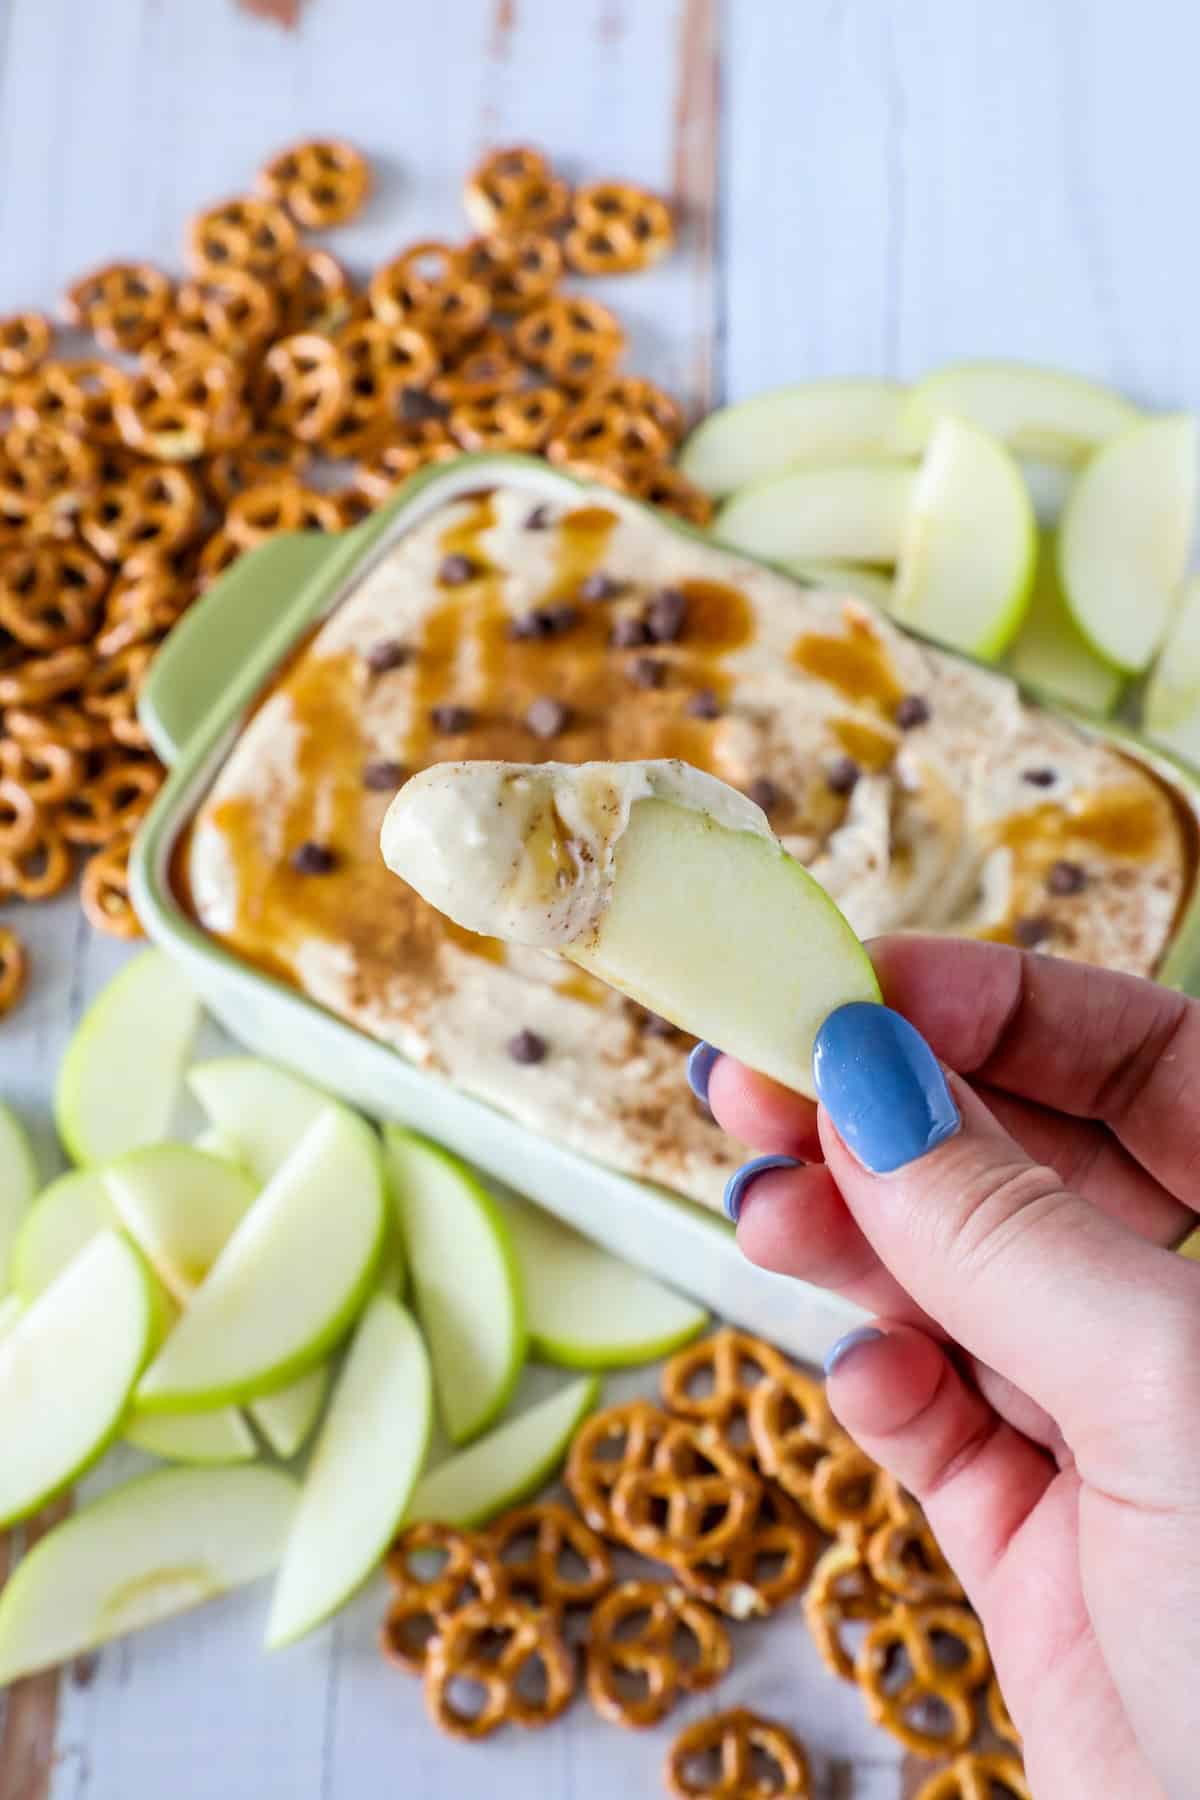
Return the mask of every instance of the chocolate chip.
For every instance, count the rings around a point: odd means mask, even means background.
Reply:
[[[897,703],[894,713],[895,722],[901,730],[906,731],[927,723],[931,715],[931,710],[927,701],[919,694],[907,694]]]
[[[722,709],[715,691],[709,687],[699,690],[689,698],[685,709],[688,715],[705,720],[712,720],[720,717]]]
[[[438,571],[438,582],[445,586],[456,586],[472,581],[480,571],[480,565],[470,557],[459,553],[453,553],[443,558]]]
[[[596,570],[585,578],[580,584],[577,590],[578,598],[586,602],[595,603],[608,601],[623,592],[626,584],[609,576],[604,570]]]
[[[399,788],[406,776],[406,767],[401,763],[384,759],[368,761],[364,767],[362,777],[364,788],[376,791],[391,791]]]
[[[687,602],[685,596],[676,588],[667,587],[660,590],[649,603],[645,617],[650,640],[657,643],[669,643],[677,640],[683,629],[687,613]]]
[[[512,1060],[523,1065],[537,1065],[545,1059],[548,1048],[546,1041],[531,1030],[523,1029],[508,1041],[507,1050]]]
[[[402,666],[410,660],[412,653],[408,646],[395,639],[383,639],[371,645],[364,655],[366,663],[371,673],[380,674]]]
[[[612,628],[609,641],[612,646],[619,648],[641,647],[649,641],[649,634],[644,621],[636,615],[626,615],[617,619]]]
[[[548,504],[543,503],[534,507],[526,517],[524,523],[524,529],[532,531],[542,531],[549,527],[551,520],[551,512]]]
[[[667,674],[667,664],[653,657],[644,656],[634,659],[627,671],[628,676],[635,686],[648,689],[656,689],[664,684]]]
[[[1045,788],[1053,786],[1058,778],[1055,770],[1051,768],[1032,768],[1024,771],[1022,775],[1023,782],[1036,787]]]
[[[291,856],[291,865],[296,872],[306,875],[322,875],[330,873],[336,867],[337,859],[334,852],[322,844],[309,840],[298,846]]]
[[[745,790],[747,797],[765,812],[769,813],[781,802],[782,794],[777,785],[767,777],[760,777],[753,780]]]
[[[1012,928],[1014,942],[1022,947],[1032,949],[1044,942],[1054,934],[1054,922],[1043,916],[1033,916],[1017,919]]]
[[[1046,880],[1046,887],[1051,894],[1058,896],[1067,896],[1079,893],[1087,886],[1088,876],[1084,867],[1078,863],[1063,859],[1055,862],[1049,870]]]
[[[430,719],[436,731],[446,735],[458,735],[471,729],[475,721],[473,712],[464,706],[451,704],[442,704],[431,709]]]
[[[550,696],[541,696],[530,705],[525,715],[525,725],[538,739],[549,740],[557,736],[566,728],[570,715],[567,707],[560,701]]]
[[[839,757],[826,769],[826,784],[834,795],[849,796],[857,786],[861,773],[860,765],[849,755]]]

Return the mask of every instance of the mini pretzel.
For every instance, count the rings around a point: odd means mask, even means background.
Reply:
[[[799,1741],[782,1726],[740,1707],[706,1717],[685,1728],[673,1743],[663,1773],[669,1791],[681,1800],[813,1800],[807,1756]],[[764,1761],[772,1765],[767,1773],[755,1765]]]
[[[169,462],[193,460],[206,452],[230,447],[248,434],[251,419],[240,401],[232,364],[225,358],[212,357],[203,363],[188,359],[176,367],[153,365],[134,378],[115,406],[115,419],[124,442],[142,455]]]
[[[534,451],[542,448],[568,405],[567,397],[556,387],[542,385],[501,396],[496,402],[494,411],[497,429],[503,434],[503,442],[513,450]]]
[[[751,1440],[760,1466],[807,1509],[811,1506],[813,1474],[834,1446],[847,1442],[832,1420],[821,1383],[790,1367],[760,1383],[749,1397],[747,1412]]]
[[[566,184],[552,176],[548,162],[542,154],[531,147],[512,147],[493,151],[480,162],[468,178],[464,190],[464,206],[475,229],[486,234],[510,234],[529,231],[544,232],[561,223],[569,211],[570,197]]]
[[[28,966],[25,948],[15,932],[8,927],[0,926],[0,1017],[13,1009],[21,998],[26,983]],[[0,867],[0,882],[3,882],[3,871]]]
[[[343,523],[337,500],[330,494],[305,488],[289,476],[272,482],[263,482],[230,501],[226,517],[226,531],[230,540],[245,550],[284,531],[339,531]]]
[[[458,454],[458,446],[449,436],[441,422],[432,420],[398,428],[403,435],[373,449],[368,459],[360,464],[355,475],[355,485],[369,502],[376,505],[389,498],[397,486],[427,464],[452,458]]]
[[[308,443],[326,436],[342,412],[347,400],[347,369],[339,350],[332,341],[314,333],[301,333],[279,340],[266,354],[255,388],[256,409],[262,422],[287,431]]]
[[[346,398],[340,413],[320,440],[324,452],[337,458],[351,458],[371,451],[396,424],[396,402],[404,390],[423,386],[437,370],[437,357],[428,339],[414,328],[384,323],[375,317],[370,317],[349,323],[338,338],[338,348],[347,372]]]
[[[90,650],[79,645],[71,645],[38,657],[30,657],[0,674],[0,706],[36,706],[56,698],[80,685],[93,665]]]
[[[161,328],[172,306],[172,284],[166,275],[149,263],[116,262],[92,271],[72,284],[64,297],[63,310],[68,322],[90,333],[109,348],[136,354]]]
[[[102,627],[95,637],[96,654],[104,658],[113,657],[136,644],[157,642],[171,629],[188,605],[191,597],[189,590],[180,587],[169,575],[153,573],[134,577],[116,584],[107,597]]]
[[[142,936],[143,930],[129,895],[128,880],[128,859],[132,839],[123,835],[89,858],[84,870],[80,888],[81,909],[93,927],[118,938],[129,940]]]
[[[223,507],[238,495],[259,483],[289,476],[298,477],[309,455],[308,446],[280,428],[265,428],[253,433],[235,449],[219,453],[208,461],[204,471],[206,483],[216,501]]]
[[[676,467],[666,464],[647,472],[633,483],[637,497],[698,527],[706,526],[711,522],[714,512],[714,503],[711,497],[693,483]]]
[[[501,314],[520,314],[549,297],[558,285],[563,271],[562,253],[554,237],[526,231],[508,237],[486,236],[473,239],[463,252],[466,271],[469,277],[485,286],[490,292],[493,310]]]
[[[828,1453],[813,1470],[806,1505],[811,1515],[824,1530],[835,1536],[859,1536],[868,1533],[886,1518],[886,1496],[883,1484],[884,1472],[847,1437],[835,1430],[830,1437]]]
[[[1017,1758],[1004,1754],[983,1754],[976,1752],[957,1757],[950,1766],[937,1772],[916,1794],[915,1800],[1032,1800],[1032,1793],[1022,1766]]]
[[[38,808],[53,807],[73,794],[83,784],[84,772],[82,757],[62,744],[24,744],[13,738],[0,739],[0,774],[20,785]]]
[[[603,1719],[628,1728],[641,1729],[657,1724],[672,1708],[683,1691],[700,1691],[717,1683],[730,1667],[731,1647],[727,1630],[711,1611],[681,1589],[633,1579],[618,1586],[599,1603],[593,1612],[586,1654],[586,1683],[589,1700]],[[695,1648],[685,1661],[678,1648],[681,1635]],[[637,1682],[643,1691],[630,1693],[630,1683]]]
[[[586,1522],[596,1531],[612,1536],[613,1524],[611,1508],[613,1490],[625,1471],[649,1469],[655,1449],[673,1421],[647,1401],[636,1400],[597,1412],[585,1421],[572,1440],[564,1477],[571,1496]],[[604,1453],[610,1446],[619,1446],[616,1458]]]
[[[56,826],[43,815],[35,839],[21,851],[0,859],[0,891],[7,891],[26,901],[38,901],[54,897],[70,883],[74,870],[72,855]]]
[[[818,1537],[795,1503],[774,1486],[764,1486],[754,1518],[725,1549],[702,1556],[675,1555],[670,1565],[689,1590],[730,1617],[740,1620],[767,1615],[806,1586],[818,1552]]]
[[[939,1600],[962,1600],[964,1591],[942,1554],[921,1512],[917,1509],[904,1518],[888,1517],[871,1532],[866,1547],[868,1565],[880,1586],[904,1601],[915,1603]]]
[[[974,1733],[976,1717],[972,1693],[989,1675],[990,1660],[979,1620],[965,1607],[944,1604],[915,1607],[900,1605],[871,1625],[858,1651],[854,1670],[871,1717],[911,1750],[928,1756],[965,1748]],[[960,1661],[947,1662],[943,1646],[954,1642],[962,1653]]]
[[[574,1656],[558,1633],[552,1615],[507,1599],[493,1602],[479,1601],[444,1619],[436,1639],[430,1645],[425,1674],[426,1706],[435,1723],[451,1735],[476,1741],[508,1722],[531,1728],[548,1725],[564,1711],[574,1694],[576,1678]],[[482,1691],[482,1704],[475,1714],[466,1713],[455,1702],[454,1685],[466,1680]],[[536,1700],[527,1699],[518,1686],[523,1671],[531,1665],[540,1665],[544,1678],[544,1693]],[[504,1640],[496,1654],[496,1639]]]
[[[491,1546],[484,1537],[430,1521],[409,1527],[390,1549],[384,1565],[395,1593],[380,1632],[380,1645],[387,1659],[416,1674],[425,1668],[429,1643],[446,1617],[478,1601],[493,1602],[499,1597],[499,1576]],[[444,1558],[437,1570],[427,1576],[420,1573],[419,1558],[431,1555]]]
[[[44,363],[23,380],[15,383],[11,395],[16,423],[23,425],[59,424],[86,437],[93,444],[119,444],[120,436],[115,420],[115,404],[127,385],[123,375],[110,365],[94,359],[77,359],[69,361]]]
[[[613,466],[627,478],[636,479],[637,475],[660,466],[670,453],[670,441],[650,414],[630,411],[609,399],[588,399],[574,407],[560,423],[546,447],[547,458],[558,463],[594,462]]]
[[[487,1535],[506,1594],[561,1615],[566,1610],[593,1601],[610,1587],[613,1576],[611,1556],[605,1544],[587,1524],[559,1503],[545,1502],[515,1509],[492,1524]],[[582,1575],[571,1572],[572,1557],[582,1565]]]
[[[125,759],[106,767],[63,802],[57,816],[59,828],[66,842],[90,848],[109,843],[117,836],[131,834],[148,809],[162,782],[162,771],[150,762],[135,763]]]
[[[492,305],[487,287],[460,274],[459,253],[432,241],[416,245],[374,273],[367,289],[371,313],[385,324],[407,325],[420,330],[437,345],[449,348],[468,342],[485,327]]]
[[[291,334],[314,331],[333,335],[352,318],[356,304],[350,276],[339,260],[326,250],[309,249],[288,254],[278,265],[273,278],[281,310],[281,325],[284,332]]]
[[[650,417],[673,446],[683,436],[684,420],[680,407],[671,396],[654,383],[640,376],[626,375],[613,375],[602,378],[581,397],[586,402],[609,402],[631,413]]]
[[[628,1469],[618,1478],[611,1497],[612,1530],[624,1542],[648,1557],[669,1561],[679,1554],[692,1560],[720,1552],[744,1534],[753,1519],[761,1497],[761,1485],[735,1450],[728,1447],[715,1426],[676,1420],[661,1437],[649,1469]]]
[[[8,550],[0,555],[0,626],[29,650],[43,653],[56,651],[86,640],[94,629],[97,611],[109,577],[98,559],[80,544],[38,544]]]
[[[37,837],[42,819],[39,807],[25,787],[11,777],[0,777],[0,858],[10,857],[28,849]]]
[[[205,543],[197,562],[197,586],[202,591],[218,579],[242,554],[244,546],[222,528],[214,532]]]
[[[577,296],[558,295],[538,305],[518,320],[513,333],[514,346],[523,358],[569,389],[585,389],[613,366],[625,347],[625,335],[615,316],[598,302]]]
[[[104,721],[88,716],[77,703],[60,701],[33,705],[8,705],[3,724],[11,737],[25,747],[40,747],[47,744],[57,744],[83,755],[111,743],[111,735]]]
[[[189,280],[180,286],[174,307],[181,329],[194,338],[204,338],[214,352],[239,361],[257,352],[272,336],[280,323],[280,309],[276,295],[266,281],[244,269],[230,268],[211,280]]]
[[[844,1541],[829,1546],[818,1562],[804,1600],[807,1623],[822,1658],[834,1674],[849,1682],[855,1679],[854,1659],[845,1636],[846,1625],[881,1619],[891,1610],[893,1599],[873,1578],[860,1543]]]
[[[447,420],[447,428],[456,443],[469,452],[500,451],[515,448],[500,421],[496,398],[481,398],[462,402],[452,407]]]
[[[256,182],[260,192],[286,208],[301,227],[321,231],[348,221],[361,209],[370,187],[370,167],[362,154],[346,141],[314,139],[296,145],[277,154],[260,171]]]
[[[0,514],[23,521],[26,531],[42,536],[69,535],[82,502],[99,480],[99,460],[96,450],[78,434],[62,426],[40,423],[13,424],[4,436],[0,467]]]
[[[676,235],[670,209],[660,198],[629,184],[605,181],[584,187],[576,191],[572,205],[573,223],[565,238],[566,259],[571,268],[585,276],[637,272],[657,262],[672,249]]]
[[[997,1736],[1020,1749],[1022,1744],[1021,1735],[1013,1721],[998,1680],[994,1674],[987,1689],[986,1702],[987,1717],[992,1730]]]
[[[731,1327],[725,1327],[676,1353],[663,1367],[659,1388],[665,1405],[672,1413],[717,1425],[730,1442],[746,1428],[750,1397],[765,1380],[774,1377],[786,1378],[792,1367],[780,1353],[763,1341]]]
[[[113,656],[96,663],[81,682],[81,704],[85,712],[104,721],[114,740],[131,748],[143,748],[148,741],[137,717],[137,699],[154,652],[153,645],[142,643],[130,647]]]
[[[192,268],[209,277],[219,276],[232,267],[270,278],[283,256],[297,247],[296,229],[284,208],[270,199],[249,196],[237,197],[205,210],[194,219],[189,230],[188,255]]]
[[[36,312],[23,312],[0,317],[0,375],[9,378],[20,378],[31,373],[48,355],[53,341],[53,326],[48,318]]]
[[[169,551],[190,541],[198,532],[205,510],[199,485],[187,470],[169,463],[162,465],[141,465],[120,483],[107,485],[86,500],[78,517],[80,533],[98,554],[111,562],[118,563],[137,545],[152,545]]]
[[[476,400],[494,399],[519,389],[527,374],[522,365],[514,360],[507,342],[499,332],[488,332],[485,337],[451,360],[431,384],[431,391],[435,398],[449,406]]]

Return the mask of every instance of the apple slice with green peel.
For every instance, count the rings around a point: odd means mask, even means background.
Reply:
[[[941,419],[948,414],[963,419],[1004,442],[1016,453],[1079,465],[1099,447],[1137,424],[1143,415],[1113,391],[1071,374],[1014,362],[995,361],[950,365],[914,384],[900,412],[896,438],[905,451],[924,451]]]
[[[1200,576],[1194,576],[1184,584],[1167,638],[1159,655],[1145,691],[1142,710],[1143,730],[1156,742],[1193,764],[1200,765]]]
[[[833,901],[776,839],[761,808],[716,778],[678,761],[530,765],[477,761],[433,764],[407,781],[388,808],[380,840],[385,863],[428,901],[465,929],[559,953],[659,1015],[792,1088],[813,1097],[812,1046],[829,1012],[850,1001],[879,1001],[879,986],[866,952]],[[422,1277],[410,1244],[418,1295]],[[452,1237],[446,1256],[462,1256]]]
[[[121,1635],[142,1629],[267,1575],[278,1565],[298,1497],[298,1486],[289,1474],[262,1465],[229,1469],[165,1469],[131,1480],[91,1503],[49,1532],[20,1562],[0,1593],[0,1688],[26,1674],[61,1663]]]
[[[80,1165],[105,1161],[128,1150],[167,1137],[179,1091],[184,1063],[200,1017],[200,1006],[177,965],[161,951],[147,951],[133,960],[106,986],[87,1011],[70,1042],[58,1073],[54,1104],[57,1131],[71,1159]]]
[[[337,1108],[320,1114],[246,1214],[138,1387],[137,1404],[144,1411],[206,1410],[271,1392],[307,1372],[347,1333],[370,1291],[384,1238],[386,1215],[379,1143],[364,1122]]]
[[[328,1108],[340,1105],[329,1095],[282,1068],[252,1057],[232,1056],[196,1064],[187,1072],[187,1084],[214,1126],[228,1140],[259,1183],[264,1184],[274,1176],[316,1118]]]
[[[18,1233],[36,1193],[38,1185],[37,1171],[29,1138],[19,1119],[9,1107],[0,1102],[0,1296],[4,1296],[12,1285],[12,1255]]]
[[[546,1485],[560,1465],[583,1418],[594,1409],[601,1389],[598,1376],[581,1377],[513,1418],[508,1419],[473,1444],[434,1467],[418,1483],[405,1516],[405,1524],[431,1520],[462,1528],[478,1527]]]
[[[245,1167],[245,1161],[240,1147],[230,1135],[215,1126],[209,1126],[197,1134],[193,1140],[193,1147],[206,1154],[219,1157],[239,1167]]]
[[[264,1395],[249,1405],[250,1416],[276,1455],[286,1461],[295,1455],[308,1439],[321,1413],[329,1386],[331,1372],[328,1363],[323,1363],[275,1393]]]
[[[917,477],[898,562],[892,604],[893,617],[943,644],[984,659],[996,658],[1014,637],[1028,605],[1037,549],[1036,521],[1024,482],[1013,458],[996,439],[959,419],[945,418],[936,425]]]
[[[140,1149],[110,1162],[99,1173],[116,1217],[136,1243],[160,1279],[180,1305],[188,1305],[255,1200],[258,1189],[248,1174],[226,1161],[184,1144],[161,1144]]]
[[[597,1369],[636,1365],[664,1356],[699,1334],[709,1322],[706,1310],[594,1244],[549,1213],[517,1197],[507,1195],[500,1201],[515,1247],[526,1301],[531,1354],[544,1361],[574,1368]]]
[[[432,1389],[429,1361],[422,1338],[408,1312],[395,1300],[377,1293],[368,1304],[341,1370],[305,1480],[274,1591],[265,1647],[274,1650],[296,1641],[346,1603],[368,1577],[391,1542],[403,1516],[427,1453],[432,1417]]]
[[[712,412],[690,435],[681,451],[680,464],[686,476],[711,494],[722,496],[800,464],[829,464],[897,455],[897,432],[904,406],[904,389],[893,383],[873,379],[813,381],[773,390]]]
[[[258,1454],[258,1444],[242,1413],[237,1408],[230,1407],[204,1413],[158,1414],[133,1413],[126,1419],[122,1429],[123,1440],[137,1449],[170,1462],[193,1465],[216,1465],[240,1463],[254,1460]]]
[[[893,580],[881,572],[858,564],[788,559],[782,565],[788,573],[805,582],[836,593],[849,593],[884,612],[890,609],[893,592]]]
[[[445,1151],[396,1126],[385,1126],[383,1132],[389,1183],[413,1280],[416,1309],[429,1346],[440,1416],[452,1443],[461,1444],[480,1433],[499,1415],[511,1396],[526,1355],[527,1336],[519,1270],[507,1225],[494,1198],[462,1163]]]
[[[147,1274],[137,1251],[115,1231],[106,1231],[89,1244],[39,1298],[24,1310],[0,1344],[0,1526],[33,1513],[92,1464],[116,1434],[136,1379],[150,1348],[154,1309]]]
[[[1081,634],[1066,605],[1059,582],[1053,538],[1043,534],[1040,540],[1029,609],[1008,657],[1008,666],[1016,678],[1053,700],[1069,704],[1099,716],[1108,716],[1116,707],[1125,683],[1122,674],[1098,656]]]
[[[740,490],[717,513],[711,531],[725,545],[777,563],[790,564],[802,559],[893,564],[898,555],[916,477],[913,465],[896,460],[798,469]]]
[[[11,1256],[12,1287],[27,1305],[38,1297],[98,1234],[118,1224],[100,1172],[89,1169],[68,1172],[50,1183],[35,1198],[16,1237]]]
[[[1064,512],[1057,538],[1058,571],[1066,601],[1079,629],[1098,654],[1123,671],[1136,674],[1148,667],[1167,634],[1188,559],[1197,497],[1197,425],[1190,416],[1174,415],[1139,425],[1098,452],[1078,476]]]

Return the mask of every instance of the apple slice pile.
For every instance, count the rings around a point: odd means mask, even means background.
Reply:
[[[342,1103],[287,1072],[241,1055],[185,1066],[199,1010],[172,965],[157,951],[129,963],[87,1013],[62,1063],[55,1101],[61,1137],[79,1165],[39,1190],[31,1148],[15,1114],[0,1108],[0,1526],[27,1517],[89,1470],[117,1438],[173,1467],[127,1479],[44,1536],[0,1592],[0,1684],[278,1570],[265,1641],[270,1649],[292,1643],[340,1608],[372,1574],[404,1518],[480,1522],[545,1483],[599,1392],[595,1374],[577,1377],[525,1411],[506,1414],[527,1353],[578,1371],[648,1360],[691,1339],[708,1323],[706,1313],[510,1195],[496,1196],[451,1155],[393,1125],[379,1131]],[[208,1114],[208,1128],[191,1144],[168,1138],[184,1082]],[[435,1401],[449,1450],[427,1470]],[[280,1468],[312,1443],[304,1470]],[[416,1318],[401,1301],[410,1270]]]
[[[712,530],[723,542],[779,564],[797,577],[857,594],[933,640],[988,661],[1000,660],[1035,691],[1103,717],[1117,709],[1130,678],[1151,672],[1140,713],[1146,732],[1192,762],[1200,759],[1200,597],[1185,585],[1200,467],[1196,423],[1189,416],[1146,416],[1121,396],[1071,375],[1007,362],[951,365],[906,388],[873,381],[819,381],[777,390],[715,412],[696,429],[680,454],[683,471],[722,503]]]

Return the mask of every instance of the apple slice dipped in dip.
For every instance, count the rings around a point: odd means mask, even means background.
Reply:
[[[380,840],[385,864],[461,928],[558,953],[666,1019],[796,1090],[812,1095],[811,1046],[828,1013],[846,1002],[881,998],[873,969],[861,944],[827,893],[777,841],[762,810],[739,791],[679,760],[535,765],[482,761],[437,763],[407,781],[388,809]]]

